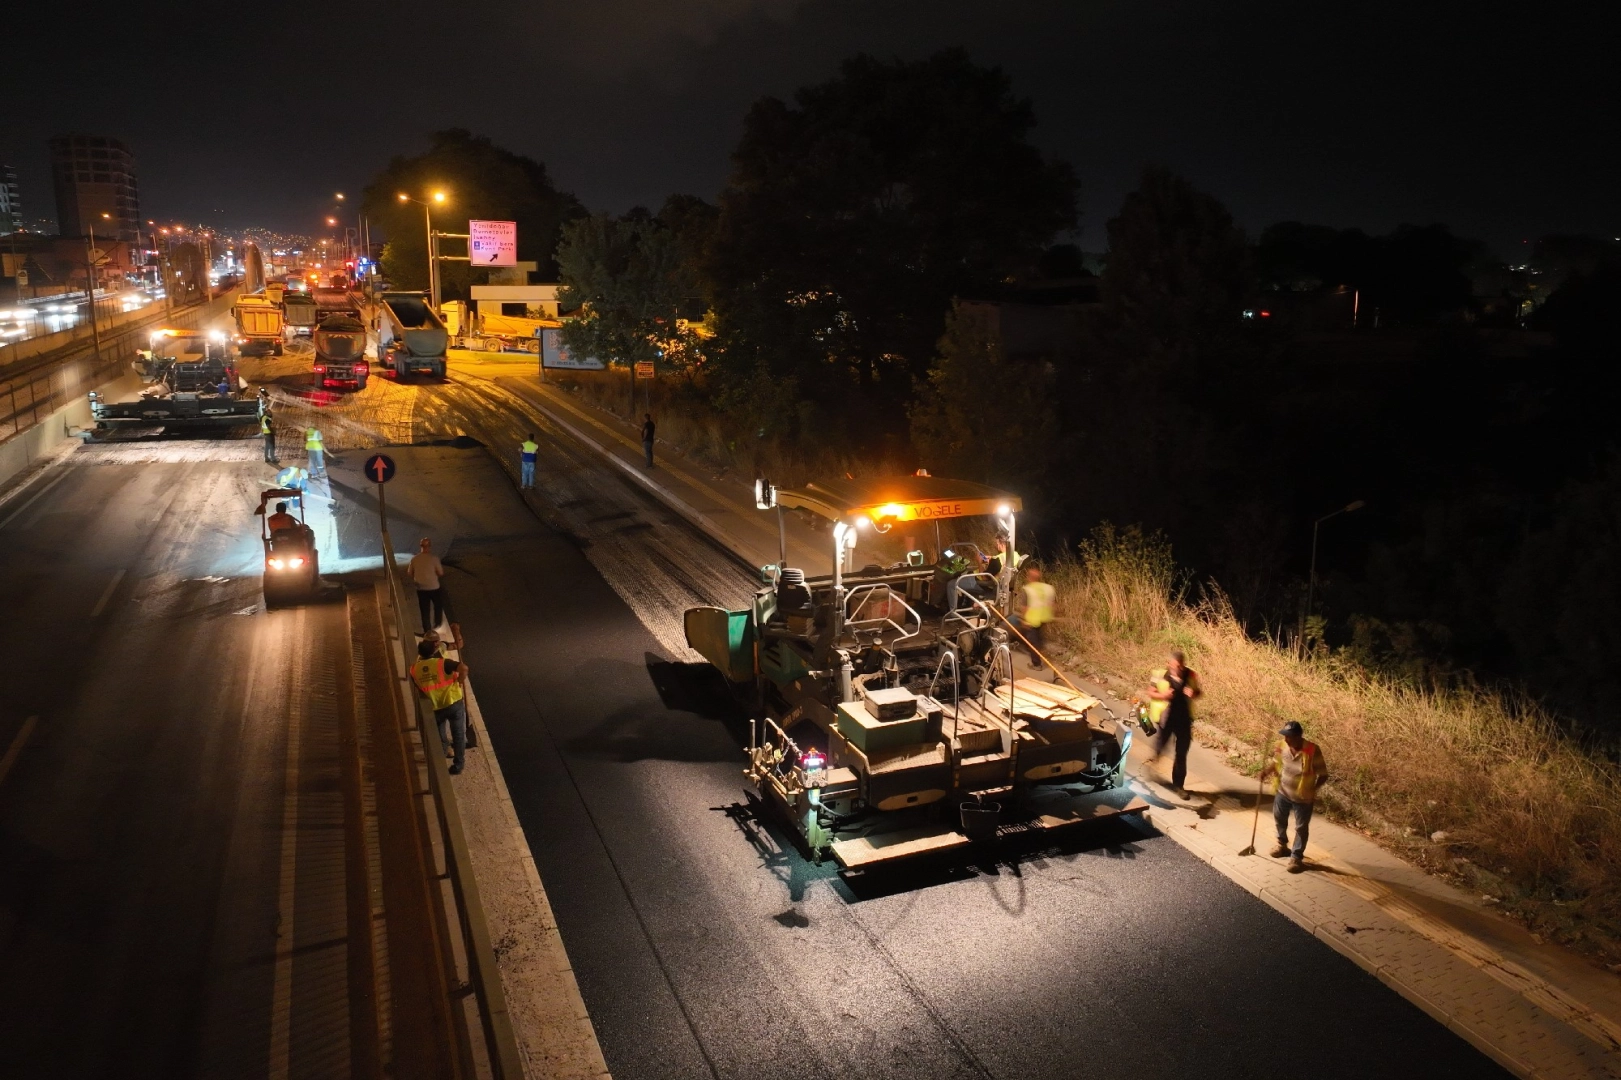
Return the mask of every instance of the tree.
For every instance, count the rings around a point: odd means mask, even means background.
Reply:
[[[656,361],[689,375],[701,364],[700,339],[684,320],[702,319],[706,305],[697,273],[698,256],[714,218],[714,208],[691,196],[672,196],[657,218],[639,208],[619,218],[599,213],[572,221],[563,228],[557,256],[563,288],[560,299],[564,308],[579,308],[579,316],[565,325],[562,338],[571,351],[627,366],[638,361]]]
[[[556,189],[544,164],[496,146],[488,139],[458,128],[433,133],[428,151],[413,157],[396,157],[364,190],[363,205],[375,233],[387,239],[381,264],[384,276],[398,287],[427,289],[426,226],[422,206],[398,200],[399,194],[426,201],[436,189],[447,194],[445,205],[432,207],[434,228],[447,232],[464,233],[470,219],[514,220],[517,226],[520,260],[537,262],[540,274],[551,279],[557,272],[554,256],[562,224],[584,213],[576,197]],[[444,296],[466,298],[467,286],[482,275],[464,263],[449,262],[440,264]],[[462,254],[459,241],[444,241],[441,253]]]
[[[948,315],[936,358],[910,411],[912,441],[922,464],[938,474],[1014,487],[1030,497],[1034,486],[1059,477],[1052,475],[1059,456],[1060,435],[1057,410],[1052,393],[1059,357],[1033,355],[1010,356],[1006,350],[994,305],[958,302]]]
[[[926,373],[952,297],[977,292],[1032,264],[1052,237],[1075,225],[1075,183],[1068,165],[1047,159],[1027,140],[1035,121],[1029,102],[1014,97],[1001,70],[976,66],[958,49],[914,63],[857,57],[842,64],[838,78],[798,91],[792,104],[765,97],[748,112],[706,267],[720,321],[719,359],[728,378],[755,379],[763,365],[772,378],[796,378],[802,391],[863,432],[899,429],[915,379]]]

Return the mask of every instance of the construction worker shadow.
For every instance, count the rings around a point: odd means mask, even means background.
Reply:
[[[382,541],[378,526],[379,506],[374,485],[351,486],[334,477],[330,481],[333,515],[338,544],[337,556],[344,559],[378,557],[382,555]],[[392,505],[388,512],[391,535],[398,542],[398,537],[426,535],[434,531],[435,525]]]
[[[571,753],[627,763],[647,759],[689,762],[736,762],[738,757],[737,721],[715,712],[716,701],[726,702],[701,688],[702,679],[686,670],[707,665],[674,664],[648,654],[646,673],[651,678],[656,696],[645,696],[618,708],[563,744]],[[641,685],[636,665],[613,661],[599,661],[586,665],[580,676],[588,681],[612,687],[635,687]]]

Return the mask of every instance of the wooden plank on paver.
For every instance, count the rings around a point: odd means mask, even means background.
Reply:
[[[885,861],[953,850],[969,845],[969,839],[960,832],[939,826],[899,830],[895,832],[834,842],[831,846],[834,857],[845,869],[861,869]]]

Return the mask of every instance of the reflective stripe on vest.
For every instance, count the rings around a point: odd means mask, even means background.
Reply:
[[[445,661],[440,656],[419,660],[411,668],[413,681],[427,696],[436,711],[450,706],[463,699],[463,688],[444,667]]]
[[[1304,739],[1300,753],[1301,773],[1295,793],[1283,793],[1294,802],[1309,802],[1314,800],[1317,785],[1316,766],[1316,758],[1319,751],[1315,744]],[[1274,759],[1280,793],[1283,791],[1284,754],[1287,743],[1279,743]]]
[[[271,418],[267,415],[261,415],[261,434],[270,434],[272,430]]]

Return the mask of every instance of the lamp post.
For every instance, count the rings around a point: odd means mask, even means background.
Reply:
[[[96,254],[93,222],[87,222],[87,277],[88,311],[91,325],[94,349],[99,362],[101,358],[101,345],[97,318],[95,290],[96,286]],[[102,212],[101,218],[111,221],[110,214]]]
[[[1308,596],[1301,629],[1301,638],[1304,642],[1304,619],[1310,616],[1314,602],[1316,561],[1319,531],[1321,524],[1340,515],[1357,511],[1366,506],[1365,500],[1356,500],[1343,507],[1314,520],[1308,583]]]
[[[415,203],[424,207],[424,215],[429,275],[429,289],[431,306],[437,312],[440,306],[440,296],[435,238],[431,222],[431,205],[429,201],[414,199],[403,193],[399,193],[397,197],[402,202]],[[432,203],[442,204],[447,200],[443,191],[434,191],[431,198]]]

